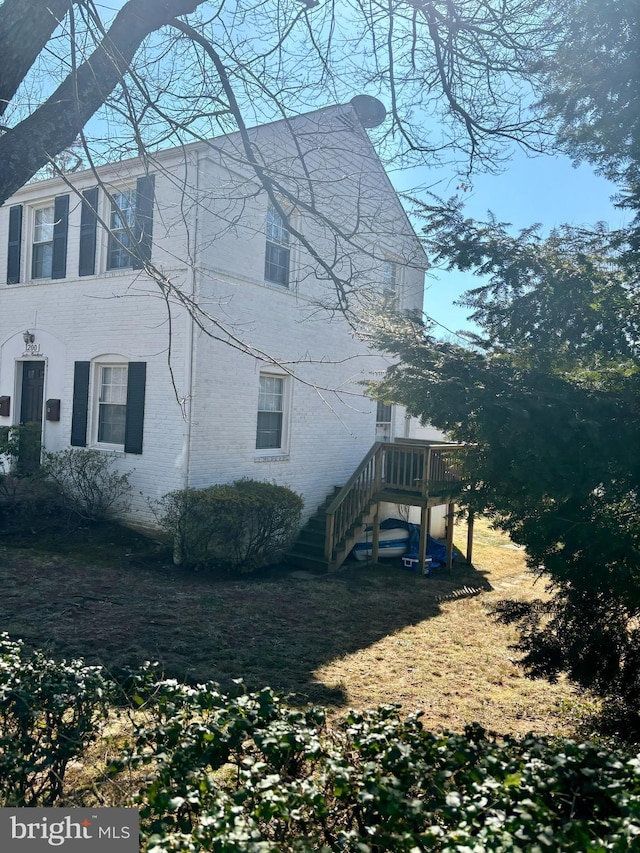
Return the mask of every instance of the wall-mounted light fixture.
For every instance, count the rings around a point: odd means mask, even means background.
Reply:
[[[23,333],[23,339],[25,344],[27,345],[33,343],[35,339],[35,335],[27,329]]]

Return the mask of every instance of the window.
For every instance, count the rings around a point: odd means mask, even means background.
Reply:
[[[383,276],[383,299],[387,304],[392,303],[396,300],[398,288],[398,266],[396,262],[389,260],[384,261]]]
[[[392,406],[379,401],[377,404],[376,419],[376,441],[391,441],[392,412]]]
[[[129,250],[132,245],[136,222],[136,200],[137,194],[134,188],[112,193],[107,266],[108,270],[130,268],[134,265],[132,256]]]
[[[391,423],[392,406],[390,404],[386,404],[382,402],[377,402],[377,408],[376,421],[380,424],[384,424]]]
[[[143,445],[146,372],[146,362],[127,362],[115,354],[93,361],[75,362],[71,434],[71,446],[85,447],[89,444],[107,445],[111,448],[122,449],[127,453],[141,454]]]
[[[111,366],[105,365],[99,367],[99,384],[98,407],[97,438],[98,443],[105,443],[124,446],[125,440],[127,389],[127,366]]]
[[[256,441],[256,450],[282,449],[284,436],[285,384],[285,377],[264,374],[260,376]]]
[[[55,212],[54,205],[43,208],[39,208],[34,211],[34,221],[32,255],[32,279],[52,278]]]
[[[289,242],[289,234],[283,219],[273,206],[269,203],[267,211],[266,229],[265,280],[284,287],[289,287],[290,249]]]

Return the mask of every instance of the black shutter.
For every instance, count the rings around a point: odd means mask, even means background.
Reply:
[[[95,271],[96,237],[97,220],[98,186],[82,192],[83,198],[81,212],[79,259],[79,276],[93,275]]]
[[[146,362],[129,362],[128,367],[127,394],[124,452],[135,454],[141,454],[143,445],[144,408],[145,402],[146,368]]]
[[[74,362],[74,382],[71,438],[70,442],[72,446],[86,447],[87,441],[88,401],[90,370],[90,362]]]
[[[132,263],[134,269],[141,269],[151,258],[152,242],[155,175],[148,175],[137,179],[137,189],[135,223],[135,238],[138,250],[133,254]]]
[[[53,249],[52,256],[52,279],[64,278],[66,274],[67,242],[69,202],[69,194],[55,197],[54,209]]]
[[[9,213],[8,254],[7,259],[7,284],[19,283],[20,279],[21,243],[22,221],[22,205],[15,205],[10,208]]]

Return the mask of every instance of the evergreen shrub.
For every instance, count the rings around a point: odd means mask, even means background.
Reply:
[[[277,561],[293,539],[298,529],[303,502],[300,496],[286,487],[248,479],[243,479],[230,484],[215,485],[201,489],[187,489],[170,493],[161,500],[157,514],[162,528],[174,546],[177,562],[187,567],[198,568],[214,568],[243,572],[250,572]]]

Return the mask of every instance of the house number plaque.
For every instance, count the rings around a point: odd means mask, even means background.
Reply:
[[[40,343],[27,343],[25,346],[24,355],[41,355]]]

